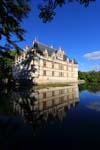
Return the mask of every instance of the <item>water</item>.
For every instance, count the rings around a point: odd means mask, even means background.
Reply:
[[[58,87],[35,90],[32,88],[26,90],[24,89],[8,90],[6,89],[0,92],[0,150],[24,150],[42,149],[55,148],[57,149],[61,147],[61,149],[82,149],[82,148],[86,149],[90,149],[92,148],[97,149],[98,146],[100,146],[100,85],[88,85],[84,84],[79,86],[75,85],[64,87]]]

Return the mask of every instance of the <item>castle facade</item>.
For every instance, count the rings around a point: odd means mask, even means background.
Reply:
[[[26,79],[30,80],[34,83],[39,83],[37,84],[46,83],[60,83],[77,82],[78,80],[78,64],[73,58],[72,60],[70,59],[69,58],[61,48],[57,49],[53,48],[53,46],[50,47],[35,40],[32,47],[26,47],[23,51],[20,56],[16,56],[13,66],[13,77],[16,79]]]

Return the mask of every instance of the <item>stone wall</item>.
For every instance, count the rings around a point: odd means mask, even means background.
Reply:
[[[55,83],[57,82],[62,83],[62,82],[64,83],[67,82],[65,83],[70,82],[77,82],[78,80],[78,65],[73,63],[74,62],[67,63],[69,62],[58,60],[52,61],[52,59],[50,58],[47,59],[41,58],[39,64],[39,68],[38,73],[39,75],[37,79],[36,77],[35,81],[38,83]]]
[[[28,53],[31,51],[25,52],[24,51],[25,57],[22,53],[23,57],[21,56],[15,59],[15,62],[13,68],[13,74],[14,78],[19,79],[23,78],[26,79],[31,79],[34,81],[32,82],[41,83],[54,83],[58,82],[61,83],[74,82],[78,82],[78,64],[74,63],[74,61],[72,60],[67,59],[65,60],[56,58],[52,58],[52,56],[43,56],[38,53],[36,53],[34,49],[32,49],[32,53],[34,50],[35,55],[31,53]]]

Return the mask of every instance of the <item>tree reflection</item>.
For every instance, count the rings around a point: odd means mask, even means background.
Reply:
[[[100,91],[100,82],[99,84],[91,83],[92,84],[88,83],[90,84],[86,83],[84,84],[80,84],[79,87],[79,91],[87,90],[91,92],[96,93]]]

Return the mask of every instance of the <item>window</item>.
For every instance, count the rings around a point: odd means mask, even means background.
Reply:
[[[53,90],[52,92],[52,96],[56,95],[55,94]]]
[[[43,93],[43,98],[46,98],[46,93]]]
[[[54,71],[52,71],[52,76],[54,76]]]
[[[46,109],[46,101],[44,101],[43,104],[43,109]]]
[[[64,73],[63,72],[59,72],[59,76],[62,77],[64,76]]]
[[[46,67],[46,61],[43,62],[43,67]]]
[[[61,71],[60,73],[59,71],[59,77],[63,76],[62,75]]]
[[[64,77],[64,73],[63,71],[61,76]]]
[[[62,94],[64,94],[64,90],[62,88],[61,93]]]
[[[56,105],[55,104],[55,100],[53,98],[52,100],[52,106]]]
[[[46,76],[46,70],[44,70],[43,73],[44,76]]]
[[[63,103],[64,97],[60,97],[59,99],[59,103],[62,104]]]
[[[69,95],[67,95],[67,100],[69,100]]]
[[[52,68],[54,68],[54,63],[52,63]]]

